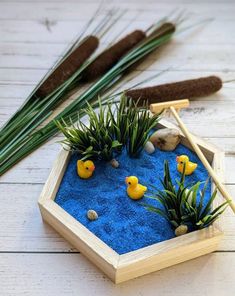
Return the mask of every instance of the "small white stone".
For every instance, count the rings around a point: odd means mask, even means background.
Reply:
[[[150,154],[154,153],[155,149],[154,145],[149,141],[147,141],[147,143],[145,145],[144,150],[149,154]]]
[[[188,226],[186,225],[182,225],[184,224],[180,225],[175,229],[175,234],[176,236],[180,236],[186,234],[188,231]]]
[[[116,159],[112,159],[110,162],[111,166],[114,168],[118,168],[119,167],[119,163]]]
[[[98,219],[98,215],[96,211],[92,210],[88,210],[87,213],[87,218],[92,221],[97,220]]]

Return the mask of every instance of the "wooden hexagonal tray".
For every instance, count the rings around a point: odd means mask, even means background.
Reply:
[[[216,250],[222,237],[222,233],[216,224],[204,229],[196,231],[142,248],[125,254],[120,255],[112,249],[83,225],[64,210],[54,201],[61,182],[69,161],[71,153],[63,150],[57,158],[39,199],[39,205],[43,219],[57,231],[67,240],[107,275],[113,282],[118,283],[176,264],[198,257]],[[224,154],[220,150],[198,138],[194,137],[195,142],[198,144],[205,157],[211,165],[217,175],[223,178],[223,162]],[[188,139],[183,134],[180,143],[192,150],[192,147]],[[163,120],[158,124],[158,128],[169,127],[173,125]]]

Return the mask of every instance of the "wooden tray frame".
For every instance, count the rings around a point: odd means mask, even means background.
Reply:
[[[51,172],[41,194],[38,202],[43,220],[49,224],[76,248],[107,275],[114,283],[118,283],[155,271],[204,255],[217,250],[219,242],[221,241],[223,234],[217,222],[210,227],[190,233],[134,251],[121,255],[117,253],[58,205],[54,201],[55,197],[68,164],[71,154],[69,151],[62,150],[55,162]],[[217,174],[223,180],[223,169],[224,153],[215,147],[209,144],[197,137],[195,137],[196,144],[197,143]],[[174,127],[176,126],[164,120],[161,120],[157,127]],[[192,149],[186,137],[181,133],[182,138],[181,143],[187,147]]]

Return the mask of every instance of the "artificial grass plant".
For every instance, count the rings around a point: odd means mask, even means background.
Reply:
[[[84,112],[88,117],[89,124],[87,125],[81,121],[78,114],[78,121],[74,124],[70,119],[67,123],[65,120],[57,121],[56,124],[59,130],[64,134],[65,138],[62,142],[68,148],[81,154],[83,159],[95,159],[112,160],[125,146],[130,157],[138,157],[149,137],[150,130],[157,124],[160,114],[151,115],[146,106],[145,108],[140,108],[123,94],[119,104],[115,104],[116,110],[112,108],[113,105],[110,101],[106,106],[102,106],[101,101],[99,101],[99,110],[98,115],[90,104],[84,111]]]
[[[115,149],[122,144],[116,140],[113,136],[111,127],[112,127],[111,115],[110,111],[106,109],[106,107],[102,106],[100,101],[98,115],[92,107],[88,103],[88,107],[84,111],[88,118],[89,123],[90,124],[86,125],[80,120],[78,112],[78,121],[74,124],[72,121],[67,123],[62,119],[61,121],[57,121],[56,124],[59,130],[64,134],[65,138],[62,143],[71,150],[77,152],[81,154],[83,160],[88,159],[97,159],[110,160],[114,157]]]
[[[202,182],[197,182],[188,186],[185,185],[185,169],[180,179],[177,183],[177,186],[174,185],[171,177],[169,168],[168,161],[165,161],[164,166],[164,178],[161,182],[163,186],[163,190],[161,190],[154,188],[155,191],[152,195],[146,196],[159,202],[160,202],[164,209],[150,205],[144,204],[146,209],[162,216],[169,221],[169,222],[175,229],[181,225],[187,225],[189,229],[196,230],[204,228],[209,226],[215,222],[225,210],[229,203],[228,200],[212,210],[212,205],[217,195],[217,189],[214,190],[207,202],[205,202],[205,194],[208,184],[208,179],[205,183],[202,190],[199,189]]]

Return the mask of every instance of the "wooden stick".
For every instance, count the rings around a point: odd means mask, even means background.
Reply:
[[[205,167],[208,171],[214,182],[216,186],[219,190],[224,198],[228,201],[230,201],[229,205],[235,214],[235,204],[230,195],[225,187],[220,181],[218,177],[214,171],[204,155],[199,147],[188,130],[187,128],[178,115],[174,107],[172,106],[171,105],[170,109],[173,115],[180,127],[182,131],[189,141],[197,155]]]
[[[184,100],[166,101],[168,102],[155,103],[150,105],[150,111],[153,113],[158,113],[162,111],[164,109],[171,107],[173,104],[175,108],[179,109],[183,108],[187,108],[189,105],[189,100],[187,99],[182,99]]]

